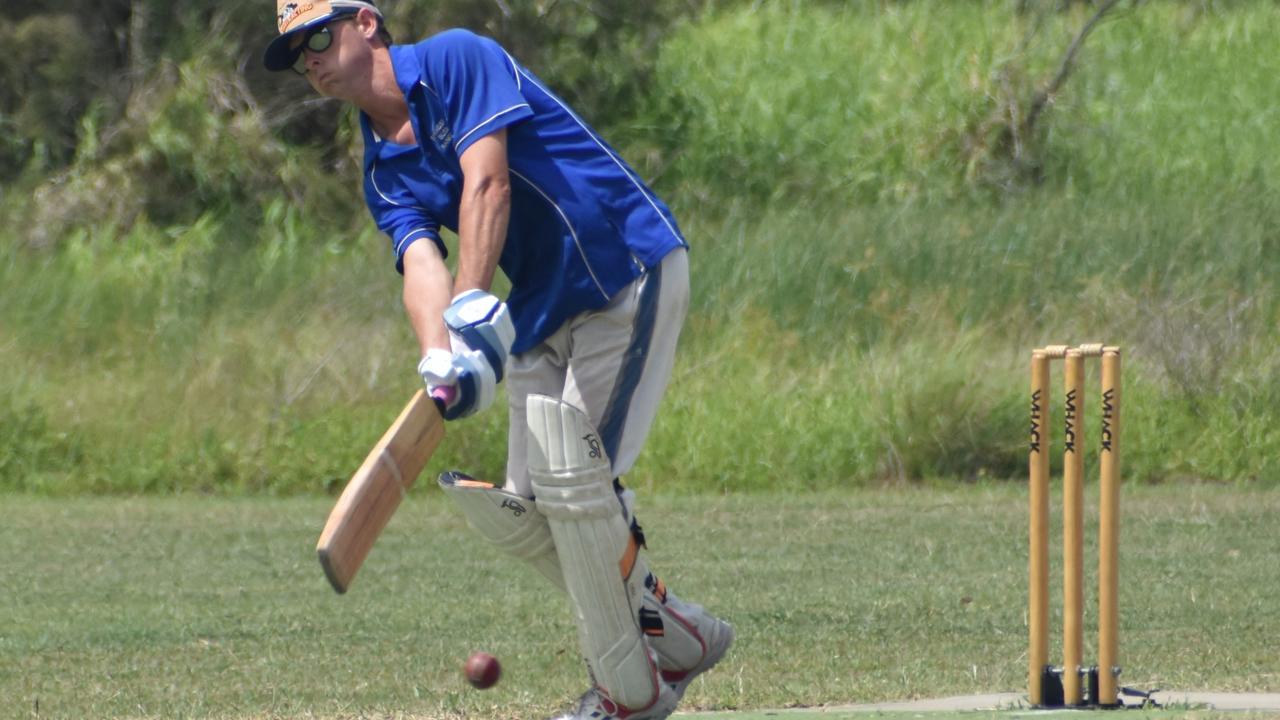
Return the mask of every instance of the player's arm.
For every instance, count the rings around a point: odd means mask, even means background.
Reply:
[[[403,301],[412,327],[418,339],[422,357],[426,357],[432,349],[449,353],[451,348],[448,330],[442,318],[453,296],[453,279],[435,242],[427,240],[411,243],[403,254],[404,281],[403,286]]]
[[[430,395],[444,403],[442,409],[446,418],[453,419],[472,412],[478,398],[473,391],[469,396],[459,391],[461,386],[460,369],[451,348],[450,332],[443,318],[450,305],[452,278],[441,251],[433,241],[413,242],[406,248],[401,259],[403,271],[403,302],[412,327],[418,339],[421,353],[418,369]]]
[[[461,418],[487,408],[495,398],[497,385],[503,378],[515,332],[507,306],[489,291],[505,241],[510,211],[510,181],[507,163],[505,130],[499,130],[473,142],[459,158],[464,177],[458,228],[459,244],[457,276],[451,279],[436,247],[416,252],[412,261],[405,252],[405,302],[423,353],[418,370],[429,389],[448,386],[453,399],[445,408],[445,419]],[[451,357],[443,348],[452,346]]]
[[[464,180],[458,222],[459,256],[454,291],[459,294],[475,289],[489,292],[506,238],[510,213],[511,199],[510,175],[507,154],[507,132],[504,128],[480,138],[470,145],[459,158]]]

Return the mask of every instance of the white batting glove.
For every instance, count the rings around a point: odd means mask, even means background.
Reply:
[[[427,388],[428,394],[439,401],[444,419],[453,420],[472,415],[490,406],[496,394],[497,380],[489,363],[480,351],[465,349],[455,353],[438,349],[431,349],[418,365],[418,371]]]
[[[471,351],[479,352],[482,360],[489,365],[496,382],[501,382],[515,336],[515,330],[506,304],[490,293],[478,289],[474,289],[458,294],[444,314],[444,320],[450,332],[456,358]]]
[[[429,394],[439,388],[456,388],[457,382],[457,372],[453,364],[453,352],[433,348],[421,359],[418,365],[418,372],[425,384]]]

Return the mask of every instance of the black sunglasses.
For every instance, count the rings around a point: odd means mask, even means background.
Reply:
[[[341,21],[353,19],[353,15],[333,19],[317,27],[307,31],[297,49],[297,56],[292,66],[293,71],[301,75],[305,75],[309,72],[306,63],[306,55],[304,50],[309,50],[318,53],[326,51],[332,44],[334,38],[328,26]]]

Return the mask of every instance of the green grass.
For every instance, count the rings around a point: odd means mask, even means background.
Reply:
[[[311,550],[330,503],[324,498],[241,499],[191,497],[75,500],[5,495],[0,551],[7,558],[0,595],[5,621],[0,627],[0,717],[83,718],[538,718],[581,692],[585,679],[566,605],[534,574],[477,539],[437,491],[419,491],[403,506],[347,596],[333,595]],[[745,710],[894,700],[1019,690],[1025,686],[1026,510],[1023,492],[1007,485],[980,485],[946,490],[894,489],[815,493],[641,497],[640,513],[649,534],[652,565],[680,595],[707,604],[734,622],[740,639],[721,667],[692,686],[686,709]],[[1122,534],[1121,647],[1125,683],[1139,688],[1280,691],[1269,624],[1279,610],[1274,589],[1280,581],[1268,528],[1280,515],[1280,493],[1205,484],[1129,488]],[[461,678],[460,663],[474,649],[488,649],[504,661],[505,679],[489,693],[470,690]]]
[[[1272,486],[1280,481],[1280,187],[1271,120],[1280,77],[1269,43],[1280,23],[1272,3],[1129,3],[1089,38],[1076,69],[1033,141],[1043,183],[1009,183],[975,132],[1002,102],[1032,91],[1085,18],[1081,11],[1048,14],[1021,52],[1039,14],[1014,15],[1015,2],[729,3],[676,29],[662,46],[646,115],[625,133],[636,145],[626,149],[672,203],[692,243],[693,303],[675,378],[659,423],[632,480],[636,485],[691,492],[874,486],[879,483],[1020,478],[1025,470],[1027,351],[1049,343],[1108,341],[1126,352],[1125,472],[1134,481],[1215,480]],[[236,155],[226,143],[255,126],[221,105],[209,109],[227,124],[200,122],[205,144],[183,137],[181,118],[198,111],[208,84],[188,71],[170,103],[153,120],[158,148],[216,196],[227,172],[280,165],[283,179],[324,176],[303,198],[217,205],[182,227],[143,213],[132,226],[74,226],[41,251],[25,246],[50,228],[11,223],[0,238],[0,489],[53,495],[191,492],[288,494],[312,492],[342,481],[416,386],[414,347],[385,240],[372,230],[353,192],[343,205],[342,178],[310,169],[315,157],[265,140]],[[495,411],[454,426],[442,460],[487,478],[502,475],[505,413]],[[83,167],[68,186],[102,179]]]
[[[692,713],[682,716],[685,720],[918,720],[923,717],[932,720],[977,720],[982,717],[997,720],[1011,720],[1019,718],[1079,717],[1080,710],[1051,711],[1026,709],[1001,709],[988,711],[893,711],[843,710],[836,708],[776,710],[765,711]],[[1236,720],[1271,717],[1270,713],[1231,711],[1213,711],[1193,708],[1139,709],[1128,708],[1123,713],[1126,720],[1142,718],[1156,720],[1171,718],[1206,720],[1210,718],[1229,718]]]
[[[1012,100],[1026,112],[1032,93],[1049,82],[1070,43],[1093,9],[1082,3],[1065,12],[1044,11],[1061,5],[1043,1],[1023,3],[1032,10],[1022,14],[1004,0],[958,3],[938,0],[906,3],[729,3],[696,23],[688,23],[663,46],[658,73],[653,123],[685,144],[671,169],[723,198],[749,193],[792,198],[818,195],[850,201],[967,195],[972,180],[989,180],[991,136],[983,124]],[[1087,38],[1073,71],[1034,135],[1023,138],[1025,156],[1044,166],[1046,182],[1058,192],[1081,199],[1112,196],[1131,202],[1163,204],[1171,196],[1212,196],[1241,187],[1276,187],[1277,160],[1266,153],[1275,111],[1263,99],[1276,91],[1280,69],[1266,45],[1280,26],[1280,15],[1270,3],[1124,3]]]
[[[720,719],[725,720],[919,720],[921,716],[931,720],[976,720],[980,717],[990,717],[994,719],[1014,719],[1018,717],[1033,717],[1044,720],[1054,717],[1080,717],[1080,710],[1049,711],[1043,710],[1013,710],[1009,708],[987,711],[879,711],[857,710],[843,711],[836,708],[818,708],[818,710],[768,710],[756,712],[698,712],[685,716],[702,720]],[[1229,717],[1234,720],[1260,719],[1273,716],[1264,712],[1216,711],[1193,708],[1159,708],[1155,710],[1136,710],[1129,708],[1123,712],[1126,719],[1165,719],[1170,716],[1182,719],[1207,719],[1211,717]]]
[[[999,208],[910,205],[827,211],[733,208],[720,218],[692,213],[694,304],[665,412],[633,477],[637,484],[691,490],[834,487],[885,481],[1022,477],[1025,460],[1027,357],[1030,347],[1062,341],[1106,340],[1126,348],[1125,465],[1127,477],[1146,482],[1188,478],[1273,483],[1280,477],[1280,354],[1276,256],[1268,228],[1280,219],[1280,207],[1262,199],[1236,209],[1189,203],[1164,215],[1142,207],[1095,214],[1068,204],[1020,202]],[[188,491],[292,493],[314,491],[345,479],[415,387],[414,346],[382,239],[366,233],[354,246],[305,259],[286,235],[249,253],[220,247],[216,230],[191,230],[210,234],[209,242],[121,257],[89,245],[52,257],[9,256],[0,303],[0,363],[15,370],[0,380],[0,487],[53,494]],[[505,413],[495,411],[454,426],[445,457],[449,463],[490,478],[502,474]],[[1150,222],[1153,236],[1182,244],[1150,247],[1127,242],[1129,232]],[[1221,229],[1235,240],[1211,266],[1206,255]]]
[[[233,492],[316,491],[347,477],[363,451],[348,438],[378,436],[417,385],[410,328],[404,318],[386,240],[367,230],[353,243],[312,247],[294,212],[279,207],[284,217],[263,218],[280,231],[261,246],[236,245],[235,228],[214,221],[181,231],[182,243],[145,224],[125,236],[123,251],[103,237],[74,237],[59,254],[33,254],[11,247],[0,247],[0,281],[8,289],[0,298],[0,363],[17,370],[0,384],[0,486],[38,492],[149,492],[173,489]],[[453,449],[486,447],[496,459],[501,440],[473,432],[474,443],[462,442]]]

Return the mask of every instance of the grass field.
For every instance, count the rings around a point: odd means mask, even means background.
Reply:
[[[976,720],[983,718],[1010,720],[1017,718],[1035,718],[1039,719],[1079,717],[1080,710],[1049,711],[1032,709],[1003,709],[992,711],[946,711],[940,712],[843,710],[834,708],[829,709],[718,713],[693,713],[683,716],[689,720],[918,720],[923,717],[932,720]],[[1159,720],[1168,718],[1191,719],[1224,718],[1235,720],[1270,717],[1275,714],[1256,712],[1216,712],[1201,708],[1163,708],[1148,710],[1126,709],[1123,716],[1126,720],[1148,719]]]
[[[0,526],[0,718],[540,718],[583,690],[584,675],[566,606],[535,575],[478,540],[437,490],[420,490],[404,505],[348,596],[335,596],[323,578],[311,550],[330,502],[327,498],[259,499],[202,498],[64,499],[1,496],[5,520]],[[722,666],[689,689],[686,710],[754,710],[1015,691],[1025,684],[1026,501],[1018,484],[991,484],[939,489],[886,489],[843,492],[641,497],[654,567],[679,594],[707,604],[734,622],[740,639]],[[1173,485],[1128,489],[1122,538],[1122,659],[1125,684],[1144,689],[1280,691],[1274,648],[1274,621],[1280,610],[1272,528],[1280,515],[1280,492],[1229,486]],[[463,681],[459,665],[475,648],[491,651],[504,661],[505,679],[491,692],[472,691]]]

